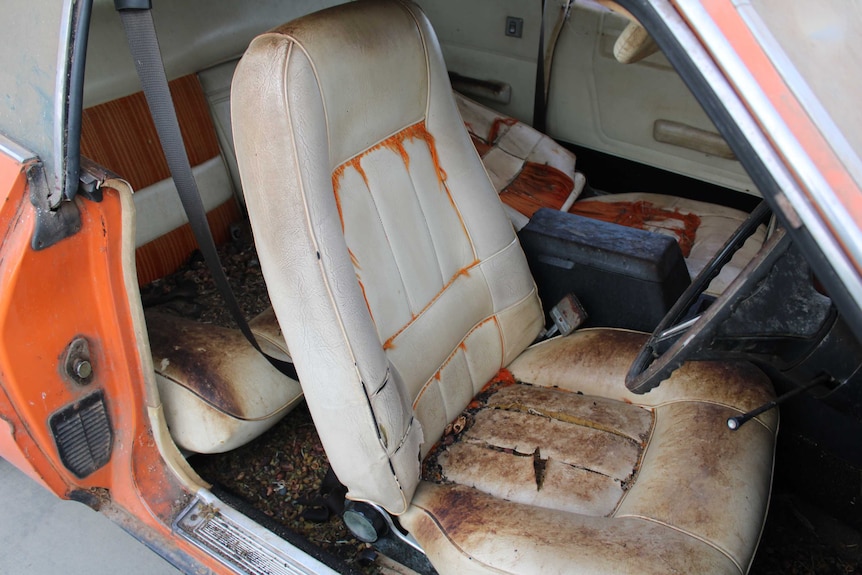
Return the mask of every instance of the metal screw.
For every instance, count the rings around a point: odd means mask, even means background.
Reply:
[[[94,370],[90,357],[89,345],[87,341],[84,337],[79,336],[72,340],[67,347],[64,362],[64,368],[66,375],[76,383],[82,385],[86,385],[91,382]]]
[[[91,376],[93,371],[92,365],[88,360],[84,359],[79,359],[74,362],[73,370],[76,376],[81,380],[85,380]]]

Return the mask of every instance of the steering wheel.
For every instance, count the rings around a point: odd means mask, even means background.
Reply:
[[[790,244],[790,239],[782,227],[776,229],[758,253],[704,313],[690,320],[680,323],[681,319],[735,253],[769,215],[770,211],[765,202],[761,202],[699,274],[657,326],[634,360],[626,376],[626,387],[636,394],[644,394],[657,386],[686,361],[709,347],[719,326],[729,317],[738,303],[750,295]]]

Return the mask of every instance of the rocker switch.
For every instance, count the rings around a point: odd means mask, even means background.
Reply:
[[[523,20],[524,19],[510,16],[506,18],[506,36],[518,38],[522,38],[523,26]]]

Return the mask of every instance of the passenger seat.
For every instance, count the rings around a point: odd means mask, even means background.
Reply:
[[[257,437],[285,416],[303,397],[298,382],[281,374],[249,344],[239,330],[214,326],[174,315],[146,310],[145,315],[156,378],[168,428],[178,446],[188,452],[213,453],[231,450]],[[136,226],[136,259],[138,282],[142,286],[173,273],[188,260],[197,247],[168,168],[142,92],[87,108],[83,113],[81,149],[84,155],[128,180],[135,192]],[[188,75],[170,82],[181,130],[216,244],[229,241],[231,225],[242,219],[234,185],[226,166],[202,87],[196,75]],[[249,325],[270,355],[289,360],[283,345],[279,345],[280,331],[271,309],[251,321]]]

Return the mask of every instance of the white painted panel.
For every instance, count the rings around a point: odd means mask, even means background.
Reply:
[[[455,0],[417,0],[431,22],[440,42],[448,70],[467,77],[506,83],[511,86],[511,101],[506,105],[490,102],[483,102],[506,114],[531,123],[533,110],[540,22],[541,16],[540,3],[526,0],[474,0],[470,2]],[[507,16],[523,18],[523,34],[521,38],[505,36]]]
[[[733,189],[759,195],[739,161],[720,158],[685,148],[657,142],[653,137],[653,125],[658,119],[670,120],[696,128],[718,133],[713,124],[663,54],[657,53],[635,64],[621,64],[613,57],[613,44],[628,22],[622,16],[577,5],[562,30],[554,57],[548,111],[548,132],[555,138]]]
[[[161,236],[185,224],[188,220],[181,204],[178,193],[172,179],[168,178],[137,191],[133,194],[136,216],[136,248]],[[206,210],[210,211],[232,197],[233,190],[222,156],[217,156],[193,168],[193,173]]]

